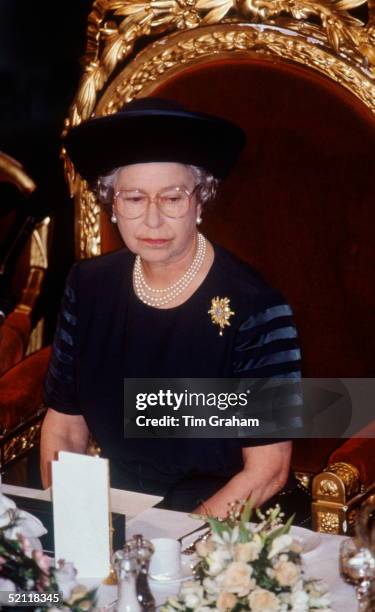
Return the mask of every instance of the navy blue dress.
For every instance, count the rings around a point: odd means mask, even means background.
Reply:
[[[253,268],[237,259],[216,244],[214,262],[202,284],[186,302],[174,308],[159,309],[143,304],[135,294],[132,285],[133,254],[125,249],[75,264],[68,277],[45,386],[45,404],[55,410],[72,415],[83,415],[104,456],[110,458],[112,487],[164,495],[164,507],[181,510],[192,510],[199,502],[208,498],[242,468],[242,447],[280,441],[280,439],[124,439],[123,429],[124,413],[124,377],[212,378],[229,377],[263,378],[290,377],[297,381],[300,376],[300,353],[291,308],[280,293],[269,286]],[[215,296],[229,297],[231,310],[235,312],[221,337],[208,312]],[[293,412],[293,424],[283,422],[282,426],[299,426],[300,404]]]

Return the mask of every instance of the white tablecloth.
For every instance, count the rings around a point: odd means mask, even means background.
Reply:
[[[339,575],[338,566],[339,545],[344,538],[340,536],[335,536],[320,534],[320,543],[318,547],[303,556],[305,573],[306,577],[324,579],[330,590],[333,610],[337,612],[356,612],[358,608],[353,588],[345,583]],[[128,538],[137,533],[143,534],[146,538],[159,537],[172,537],[177,538],[199,526],[199,522],[182,513],[156,509],[152,508],[144,512],[128,522],[126,532]],[[158,606],[163,603],[168,595],[176,594],[179,588],[179,584],[167,585],[150,584]],[[117,587],[101,585],[99,589],[99,607],[104,608],[116,599]],[[189,543],[188,538],[183,545]]]

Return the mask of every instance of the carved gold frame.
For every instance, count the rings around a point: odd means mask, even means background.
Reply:
[[[359,470],[352,464],[344,462],[338,462],[330,465],[313,479],[312,488],[313,501],[312,506],[313,528],[318,531],[334,534],[352,533],[357,512],[361,504],[375,493],[375,483],[366,488],[361,485]]]
[[[154,89],[180,71],[194,64],[215,61],[221,58],[258,56],[271,61],[275,59],[298,64],[322,74],[349,90],[371,111],[375,113],[375,0],[368,2],[369,18],[367,24],[351,15],[349,10],[366,3],[366,0],[327,0],[317,2],[306,0],[95,0],[88,20],[87,43],[83,73],[78,90],[65,123],[65,131],[90,117],[113,113],[120,107],[134,98],[151,94]],[[76,246],[78,258],[95,256],[101,253],[100,210],[93,195],[74,169],[63,148],[62,155],[71,195],[76,198]],[[133,57],[135,44],[143,46],[143,50]]]
[[[32,312],[39,297],[46,271],[48,267],[48,243],[50,218],[46,217],[35,227],[31,236],[30,241],[29,271],[26,283],[23,289],[20,301],[15,307],[14,312],[29,316]],[[0,172],[4,180],[15,185],[26,197],[31,195],[37,187],[34,181],[27,173],[21,164],[15,159],[0,151]],[[41,348],[42,344],[43,329],[44,321],[41,319],[31,333],[26,353],[29,354]]]
[[[150,95],[156,88],[178,73],[198,63],[202,64],[226,58],[260,57],[266,61],[281,61],[299,65],[323,75],[355,95],[371,113],[375,113],[375,0],[271,0],[95,0],[88,21],[86,54],[83,59],[84,69],[80,84],[66,120],[64,132],[90,117],[111,114],[133,98]],[[362,495],[358,470],[349,464],[335,464],[314,478],[312,486],[314,528],[334,534],[347,529],[355,507]],[[61,151],[71,196],[76,200],[76,252],[78,258],[92,257],[101,253],[100,209],[92,192],[76,172],[64,149]],[[366,22],[353,16],[352,10],[367,3],[368,17]],[[310,485],[312,475],[298,474],[299,478]],[[135,48],[142,49],[135,55]]]
[[[34,229],[30,239],[29,271],[20,301],[15,307],[14,312],[29,317],[33,311],[40,294],[48,265],[48,243],[50,219],[46,216]],[[8,467],[28,453],[37,443],[42,420],[45,410],[41,409],[31,417],[25,420],[21,419],[20,423],[9,431],[0,428],[0,468]],[[37,187],[35,183],[18,161],[0,151],[0,172],[4,180],[15,185],[26,197],[32,194]],[[42,339],[44,322],[41,318],[30,334],[26,355],[42,348]]]
[[[9,468],[13,463],[17,462],[23,457],[27,455],[33,448],[39,444],[39,436],[42,423],[46,410],[42,406],[35,414],[25,420],[20,422],[16,427],[11,430],[0,430],[0,469]]]

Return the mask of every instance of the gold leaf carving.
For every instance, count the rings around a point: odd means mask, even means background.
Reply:
[[[365,69],[366,65],[375,66],[375,56],[372,26],[374,11],[374,0],[369,1],[370,20],[367,27],[359,20],[350,15],[348,11],[365,3],[365,0],[345,0],[312,2],[307,0],[151,0],[140,2],[131,2],[127,0],[96,0],[89,17],[88,38],[86,57],[86,71],[81,80],[79,92],[70,112],[71,125],[88,118],[95,106],[97,96],[120,62],[133,51],[135,41],[142,36],[154,33],[163,33],[219,23],[226,19],[229,12],[236,19],[244,19],[258,23],[271,23],[277,25],[279,19],[285,19],[285,15],[296,21],[295,27],[302,35],[309,19],[320,22],[319,34],[325,38],[325,43],[337,54],[348,50]]]
[[[321,481],[317,494],[332,497],[337,497],[339,493],[338,488],[336,483],[328,479]]]
[[[338,514],[329,512],[318,512],[319,530],[325,533],[334,534],[339,534],[339,518]]]
[[[343,462],[338,462],[331,465],[324,471],[336,474],[342,481],[345,487],[346,494],[348,498],[352,497],[354,495],[359,491],[360,485],[360,478],[359,474],[358,469],[350,464]]]

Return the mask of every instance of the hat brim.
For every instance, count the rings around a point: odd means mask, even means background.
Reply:
[[[172,162],[196,165],[210,171],[216,178],[223,178],[228,175],[236,162],[245,144],[246,139],[244,131],[237,125],[224,119],[205,114],[174,111],[149,111],[125,111],[87,121],[71,129],[67,135],[64,142],[69,157],[82,178],[90,181],[118,167],[139,163],[152,162]]]

